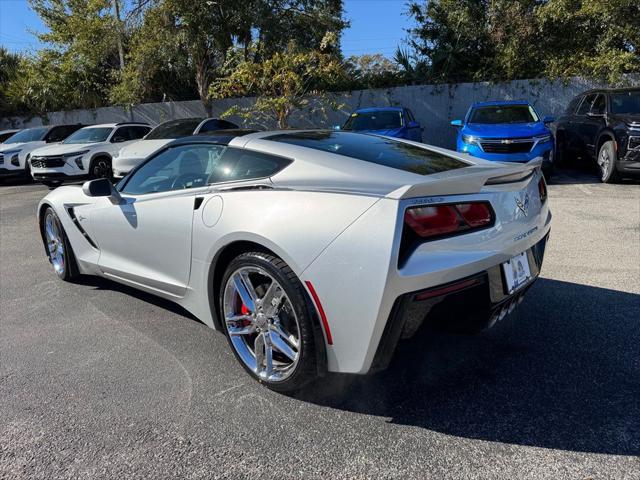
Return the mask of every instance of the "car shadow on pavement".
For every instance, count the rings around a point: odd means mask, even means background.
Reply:
[[[136,298],[142,301],[156,306],[181,316],[199,323],[204,323],[188,311],[181,306],[171,301],[160,297],[105,278],[89,275],[82,275],[72,281],[76,284],[91,287],[97,290],[105,290],[117,292]]]
[[[576,451],[624,455],[640,455],[640,295],[541,278],[514,314],[492,329],[476,336],[422,334],[400,345],[388,370],[372,376],[330,376],[304,392],[296,395],[298,399],[337,409],[389,418],[390,423],[416,426],[455,436],[521,445]]]

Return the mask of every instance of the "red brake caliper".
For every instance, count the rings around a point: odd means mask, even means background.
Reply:
[[[243,315],[247,315],[251,312],[249,310],[244,303],[242,303],[241,308],[241,314]],[[250,324],[250,321],[248,320],[243,320],[242,323],[243,326],[246,326]]]

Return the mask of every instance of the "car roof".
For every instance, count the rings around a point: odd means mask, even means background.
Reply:
[[[588,94],[599,93],[612,93],[635,92],[640,92],[640,87],[627,87],[623,88],[611,88],[591,89],[581,93],[576,96],[580,96]]]
[[[495,100],[497,101],[492,101],[478,102],[471,105],[471,108],[483,107],[488,106],[492,106],[515,105],[531,105],[527,100]]]
[[[173,140],[167,146],[185,145],[194,144],[200,144],[205,143],[221,145],[227,145],[235,138],[256,133],[263,133],[253,129],[231,129],[211,131],[195,135],[188,136]]]
[[[402,111],[404,107],[392,106],[387,106],[383,107],[370,107],[360,108],[355,110],[354,113],[364,113],[382,111]]]
[[[90,125],[83,127],[83,129],[98,128],[113,128],[117,126],[140,126],[149,127],[151,126],[145,123],[135,122],[117,122],[115,123],[109,123]]]

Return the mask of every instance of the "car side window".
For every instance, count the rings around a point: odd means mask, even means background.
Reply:
[[[576,115],[585,115],[590,111],[591,107],[592,104],[596,96],[596,94],[590,94],[585,97],[581,104],[576,113]]]
[[[230,147],[224,153],[219,164],[215,166],[209,179],[209,183],[215,183],[255,179],[268,177],[273,175],[290,164],[292,160],[277,156],[254,151]]]
[[[212,174],[219,166],[226,147],[219,145],[205,144],[207,145],[186,145],[171,147],[161,152],[145,163],[130,176],[121,188],[121,193],[137,195],[200,187],[207,185]]]
[[[409,109],[405,109],[406,114],[407,116],[408,122],[415,122],[415,119],[413,114],[411,110]]]
[[[200,129],[198,133],[202,133],[207,132],[221,130],[238,128],[238,126],[230,122],[223,120],[216,119],[212,119],[204,123]]]
[[[142,126],[131,126],[133,127],[128,127],[129,129],[129,136],[131,140],[135,140],[140,139],[146,135],[151,129],[150,127]]]
[[[111,137],[110,142],[112,143],[116,143],[123,142],[131,140],[131,138],[129,130],[130,127],[120,127],[115,130],[115,131]]]
[[[68,136],[75,131],[71,128],[67,126],[58,126],[52,128],[45,138],[45,141],[48,143],[60,142]]]
[[[606,109],[606,99],[605,95],[599,93],[592,105],[590,112],[593,114],[601,115],[605,113]]]

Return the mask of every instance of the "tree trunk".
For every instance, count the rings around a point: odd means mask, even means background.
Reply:
[[[195,62],[196,72],[196,83],[199,96],[203,104],[208,116],[212,116],[212,105],[209,97],[210,75],[208,64],[205,54]]]
[[[119,57],[120,69],[121,71],[125,69],[124,51],[122,40],[122,23],[120,18],[119,5],[118,0],[113,0],[114,15],[115,19],[116,33],[116,39]]]

